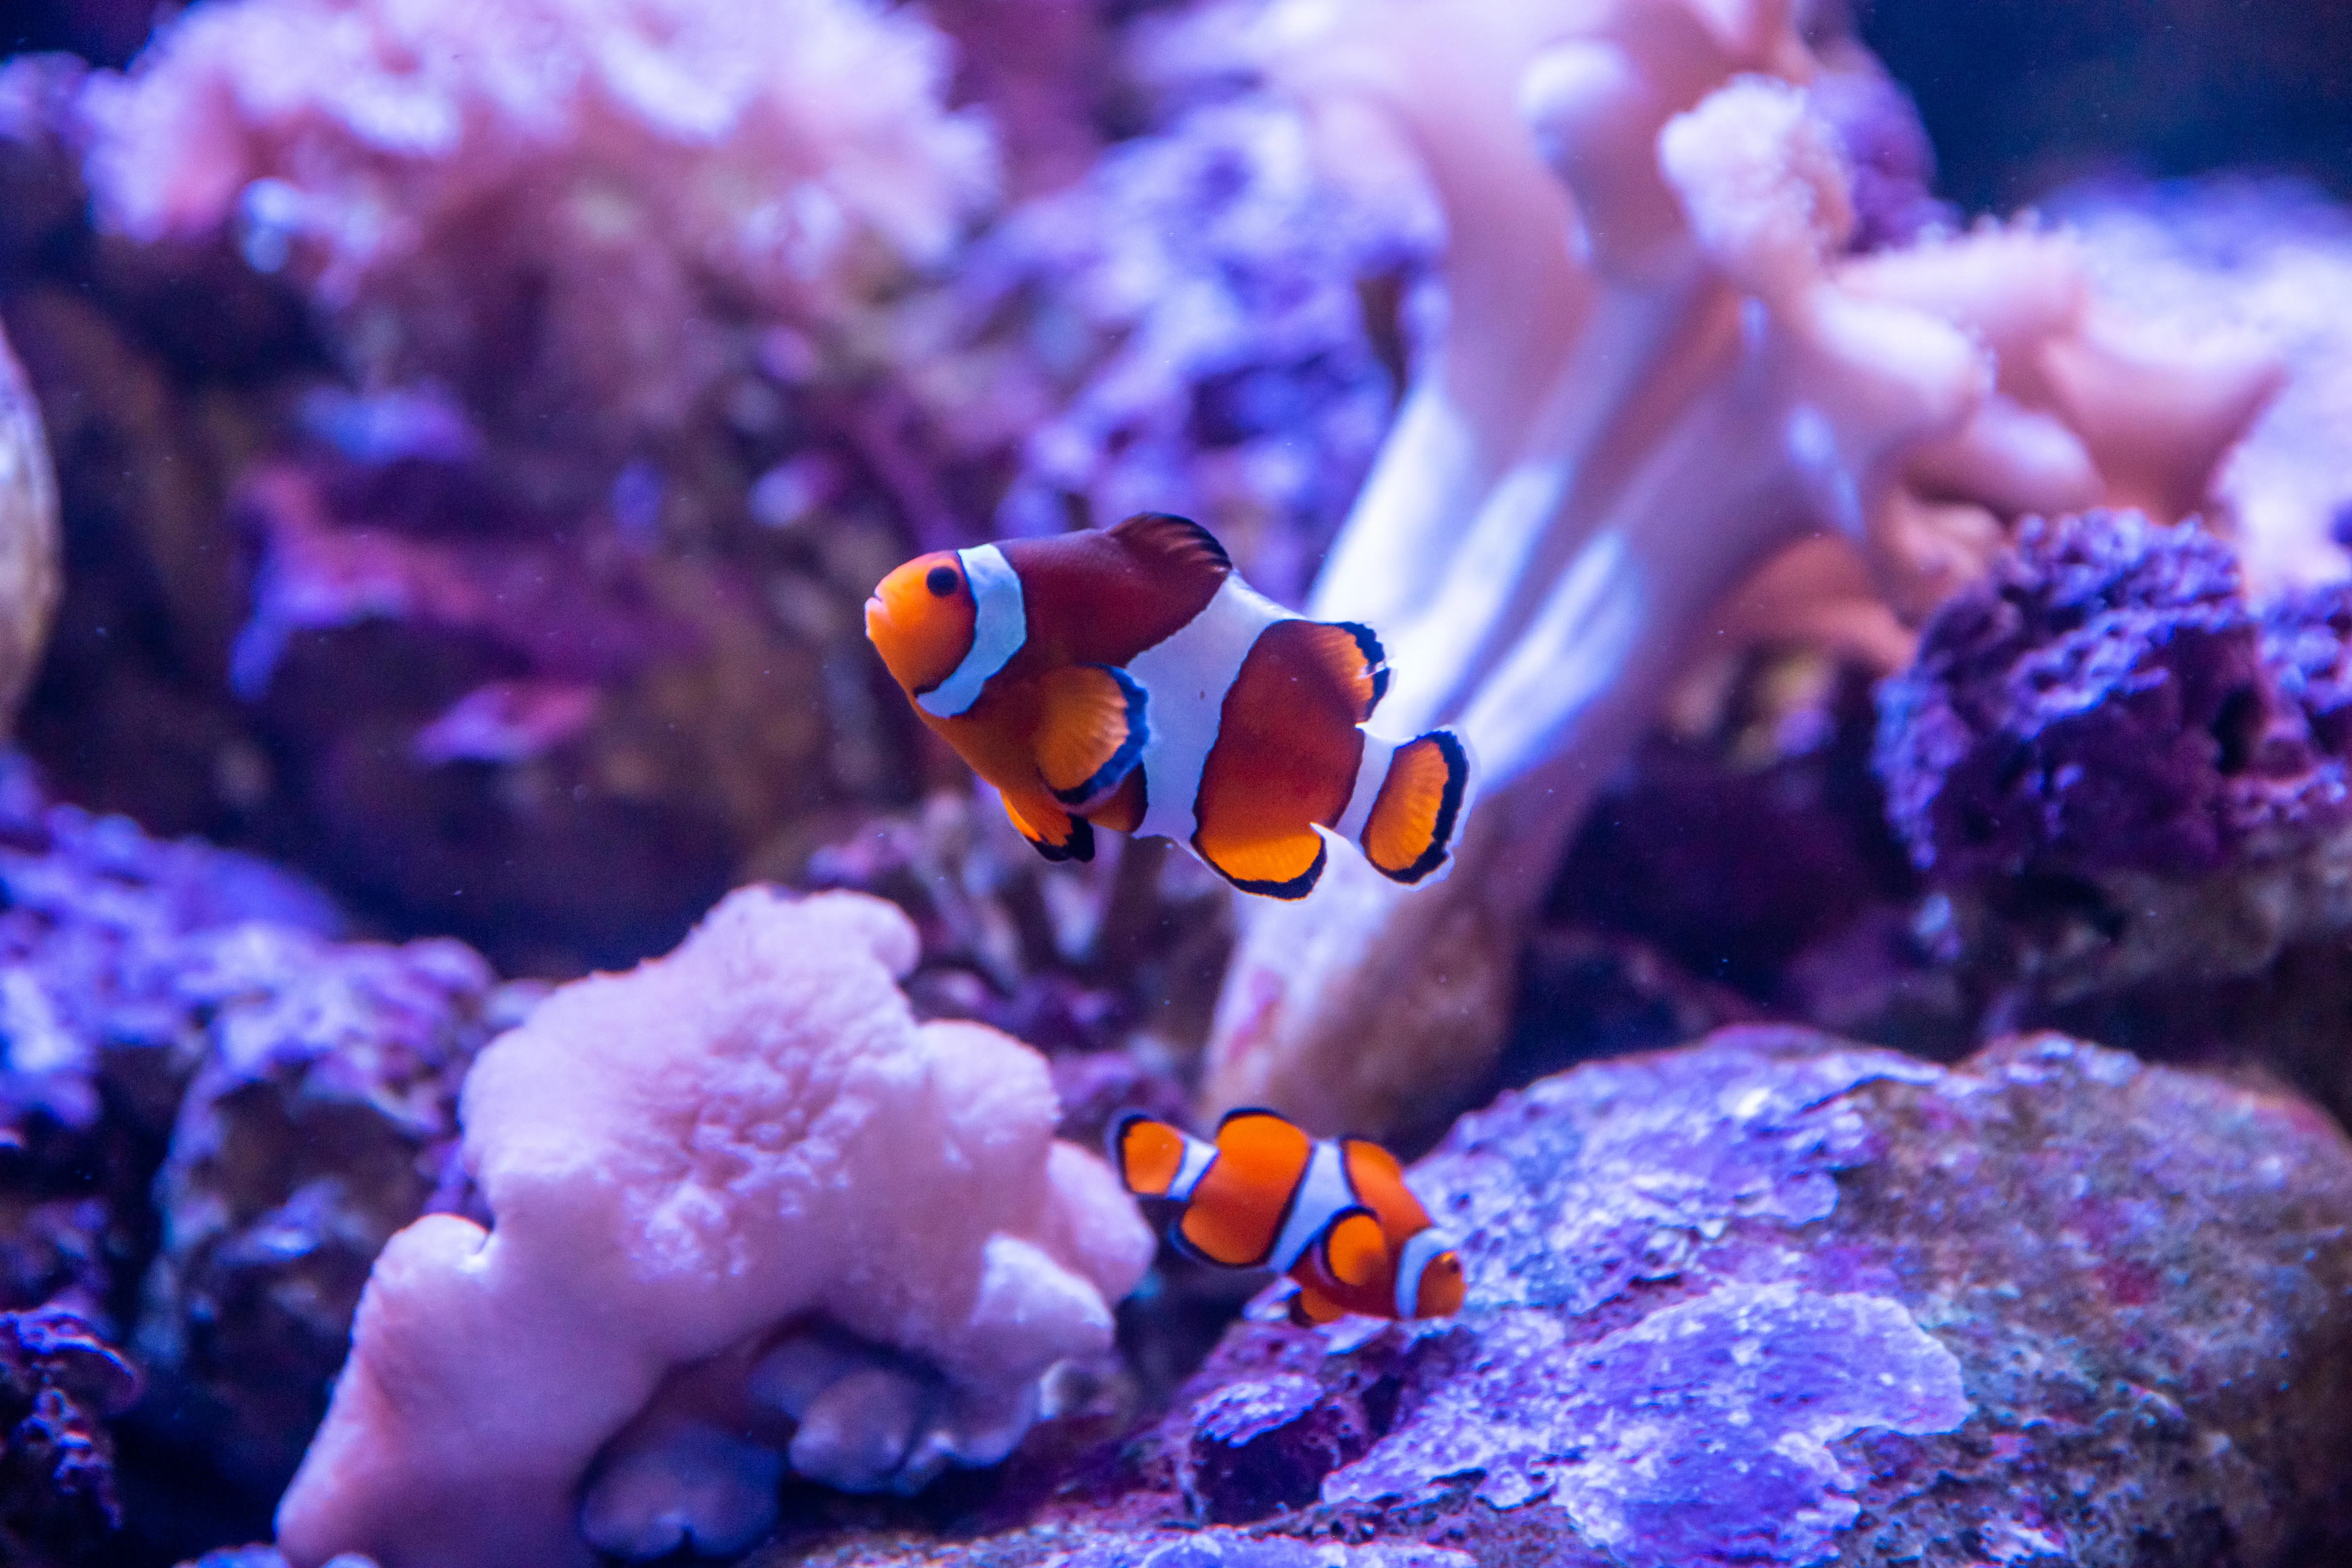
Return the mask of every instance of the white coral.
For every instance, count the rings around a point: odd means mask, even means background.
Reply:
[[[543,1564],[588,1561],[575,1521],[583,1484],[610,1444],[587,1525],[606,1543],[656,1548],[689,1527],[740,1538],[761,1494],[758,1455],[714,1477],[680,1458],[715,1436],[689,1413],[737,1397],[801,1423],[792,1456],[831,1479],[888,1486],[905,1466],[916,1479],[950,1459],[986,1462],[1016,1441],[1031,1390],[1049,1364],[1100,1352],[1111,1341],[1110,1306],[1141,1277],[1152,1242],[1131,1202],[1093,1154],[1055,1142],[1057,1109],[1043,1059],[1012,1039],[975,1024],[916,1024],[891,977],[914,963],[916,936],[902,914],[853,893],[792,900],[768,889],[740,891],[723,901],[673,955],[564,986],[523,1026],[488,1047],[465,1086],[461,1113],[469,1163],[496,1222],[488,1232],[465,1218],[428,1215],[395,1237],[375,1265],[334,1405],[278,1515],[281,1544],[291,1563],[314,1565],[345,1550],[373,1554],[384,1567]],[[839,1376],[804,1376],[808,1323],[834,1324],[862,1345],[886,1348],[905,1373],[891,1373],[910,1412],[891,1443],[873,1422],[844,1421],[831,1385],[869,1371],[873,1358],[824,1362]],[[941,1392],[928,1405],[898,1385],[910,1378]]]
[[[1802,90],[1814,68],[1783,0],[1504,0],[1466,7],[1413,0],[1287,0],[1287,79],[1328,110],[1382,124],[1416,153],[1446,216],[1449,325],[1415,382],[1309,604],[1316,616],[1367,621],[1381,633],[1394,674],[1383,717],[1392,729],[1454,722],[1481,756],[1487,785],[1446,883],[1407,892],[1340,857],[1311,899],[1253,911],[1221,1003],[1208,1090],[1220,1104],[1272,1103],[1330,1131],[1393,1129],[1437,1111],[1486,1075],[1501,1034],[1520,936],[1586,805],[1631,749],[1727,595],[1781,552],[1822,537],[1861,552],[1881,596],[1916,611],[1974,573],[2017,514],[2118,500],[2176,515],[2202,500],[2213,466],[2274,384],[2267,362],[2137,341],[2099,314],[2067,241],[1996,228],[1866,258],[1843,255],[1852,219],[1845,169]],[[1853,575],[1811,563],[1780,584],[1851,585]],[[1902,635],[1883,621],[1868,634],[1879,647]]]

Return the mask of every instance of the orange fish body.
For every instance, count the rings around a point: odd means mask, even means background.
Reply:
[[[1318,1324],[1349,1313],[1391,1320],[1447,1316],[1461,1309],[1465,1281],[1454,1240],[1433,1225],[1389,1152],[1362,1139],[1311,1140],[1297,1126],[1273,1111],[1248,1109],[1226,1115],[1211,1142],[1140,1112],[1116,1122],[1108,1139],[1110,1160],[1130,1193],[1184,1204],[1172,1235],[1181,1248],[1206,1261],[1234,1268],[1272,1268],[1299,1286],[1291,1309],[1294,1321]]]
[[[1376,636],[1360,625],[1306,621],[1248,589],[1207,530],[1166,514],[1139,514],[1113,529],[931,553],[894,570],[866,605],[867,634],[923,720],[1002,794],[1013,823],[1049,859],[1092,858],[1092,826],[1177,840],[1243,890],[1279,898],[1303,898],[1322,875],[1328,833],[1354,841],[1378,870],[1402,883],[1419,882],[1444,865],[1468,803],[1469,759],[1457,736],[1444,729],[1397,742],[1362,729],[1387,687],[1386,665]]]

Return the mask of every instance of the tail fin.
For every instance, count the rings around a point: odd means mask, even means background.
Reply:
[[[1215,1152],[1214,1147],[1184,1132],[1181,1128],[1139,1111],[1130,1111],[1118,1118],[1108,1130],[1107,1155],[1127,1191],[1143,1197],[1187,1198]]]
[[[1436,730],[1396,747],[1359,840],[1370,864],[1384,875],[1407,886],[1425,879],[1445,864],[1455,844],[1468,805],[1472,777],[1471,756],[1459,736],[1450,730]]]

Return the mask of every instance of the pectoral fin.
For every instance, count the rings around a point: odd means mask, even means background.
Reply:
[[[1042,711],[1034,746],[1040,772],[1057,802],[1080,810],[1110,795],[1136,766],[1149,736],[1146,691],[1127,671],[1105,665],[1081,665],[1056,669],[1041,679]]]
[[[1326,1231],[1321,1243],[1323,1267],[1333,1280],[1344,1285],[1360,1289],[1372,1284],[1388,1255],[1387,1238],[1378,1220],[1368,1210],[1352,1209],[1339,1215]]]

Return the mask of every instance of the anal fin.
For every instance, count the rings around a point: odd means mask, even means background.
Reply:
[[[1340,1214],[1327,1229],[1321,1242],[1321,1262],[1326,1272],[1339,1284],[1360,1289],[1371,1285],[1389,1255],[1386,1236],[1377,1218],[1370,1211],[1359,1207]]]
[[[1288,1312],[1291,1322],[1298,1327],[1311,1327],[1333,1321],[1345,1315],[1345,1310],[1311,1286],[1302,1284],[1289,1304]]]
[[[1047,861],[1090,861],[1095,852],[1092,827],[1085,818],[1069,814],[1049,795],[1041,792],[1033,794],[1006,791],[1003,796],[1007,815],[1014,826]]]
[[[1149,737],[1146,689],[1123,669],[1095,664],[1060,668],[1041,678],[1042,710],[1034,743],[1038,768],[1049,790],[1062,805],[1081,810],[1108,797],[1135,768]]]

